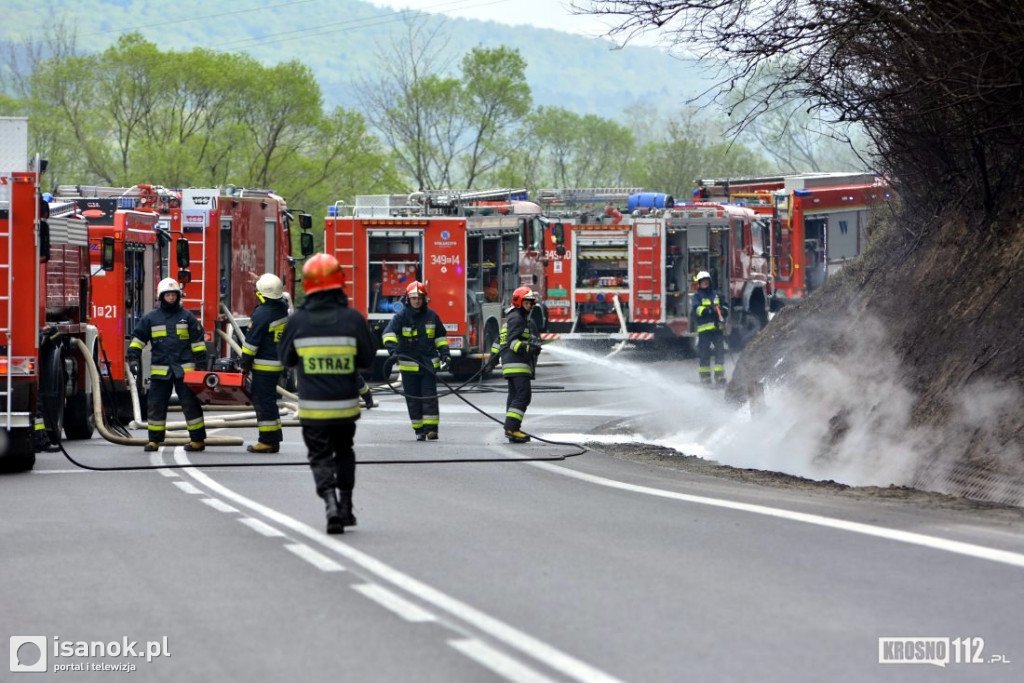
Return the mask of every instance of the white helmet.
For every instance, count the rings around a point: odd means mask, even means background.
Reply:
[[[699,283],[701,280],[706,279],[710,280],[712,275],[707,271],[699,271],[696,277],[695,281]]]
[[[279,277],[272,273],[265,273],[256,281],[256,291],[264,297],[264,298],[278,300],[282,299],[284,294],[283,283]]]
[[[157,298],[161,299],[163,295],[168,292],[175,292],[181,295],[181,286],[174,278],[165,278],[158,283],[157,290]]]

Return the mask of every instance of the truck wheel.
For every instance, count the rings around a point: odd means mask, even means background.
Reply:
[[[0,431],[0,469],[0,473],[12,473],[28,471],[33,469],[36,460],[33,435],[33,430],[26,428],[14,428],[9,431]]]
[[[43,420],[50,443],[59,443],[62,437],[65,401],[65,380],[60,348],[52,347],[43,354],[40,362],[39,399]]]
[[[64,415],[64,431],[67,438],[72,440],[79,439],[90,439],[95,431],[95,420],[93,412],[93,394],[79,393],[72,396],[67,400]]]

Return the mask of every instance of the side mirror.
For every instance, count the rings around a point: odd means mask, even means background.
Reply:
[[[552,229],[552,233],[554,241],[556,245],[564,245],[564,224],[560,223],[555,223]]]
[[[304,213],[299,215],[299,226],[302,231],[309,231],[312,227],[312,215]]]
[[[39,225],[40,253],[40,261],[44,263],[48,262],[50,258],[50,228],[46,220],[40,220]]]
[[[176,251],[178,266],[181,268],[186,269],[190,266],[189,243],[186,238],[178,238],[176,245]]]
[[[115,242],[113,237],[102,237],[101,266],[102,270],[107,271],[112,271],[114,268],[114,256]]]
[[[304,232],[300,234],[300,249],[303,257],[306,258],[314,254],[315,249],[314,244],[314,237],[312,233],[308,232]]]
[[[191,283],[191,275],[189,270],[185,269],[180,269],[177,274],[177,279],[180,285],[185,285]]]

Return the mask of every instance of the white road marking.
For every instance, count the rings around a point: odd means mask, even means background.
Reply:
[[[173,484],[185,493],[195,495],[202,495],[204,492],[192,484],[188,482],[184,481],[174,481]]]
[[[200,470],[189,468],[183,471],[217,494],[253,511],[285,527],[338,554],[354,564],[425,602],[471,625],[508,646],[571,678],[588,683],[619,683],[618,679],[564,652],[395,569],[371,556],[348,545],[334,537],[328,536],[310,526],[276,510],[248,498],[221,484]],[[191,464],[183,449],[175,449],[175,460],[183,465]]]
[[[344,567],[339,564],[330,558],[316,551],[304,544],[297,543],[285,545],[285,548],[304,560],[321,570],[327,572],[336,572],[345,571]]]
[[[430,613],[416,605],[388,590],[376,584],[360,584],[352,586],[355,590],[406,620],[412,622],[429,622],[436,621],[435,617]]]
[[[238,512],[238,509],[216,498],[205,498],[200,501],[218,511],[229,513]]]
[[[517,683],[552,683],[552,679],[545,677],[514,659],[480,641],[473,639],[448,640],[448,642],[453,648],[507,680]]]
[[[561,475],[605,487],[697,504],[751,513],[881,538],[1024,568],[1024,554],[1003,550],[911,532],[765,506],[681,493],[632,484],[572,470],[568,468],[541,462],[528,462],[527,464]]]
[[[248,517],[244,517],[237,520],[242,523],[261,534],[267,537],[283,537],[286,535],[279,530],[257,519]]]

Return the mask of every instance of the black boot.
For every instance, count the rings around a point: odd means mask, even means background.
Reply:
[[[325,502],[325,512],[327,524],[326,529],[326,533],[331,534],[344,534],[344,524],[339,509],[339,502],[335,492],[333,489],[322,495]]]
[[[339,511],[343,526],[357,526],[357,520],[353,513],[352,498],[352,491],[340,490]]]

